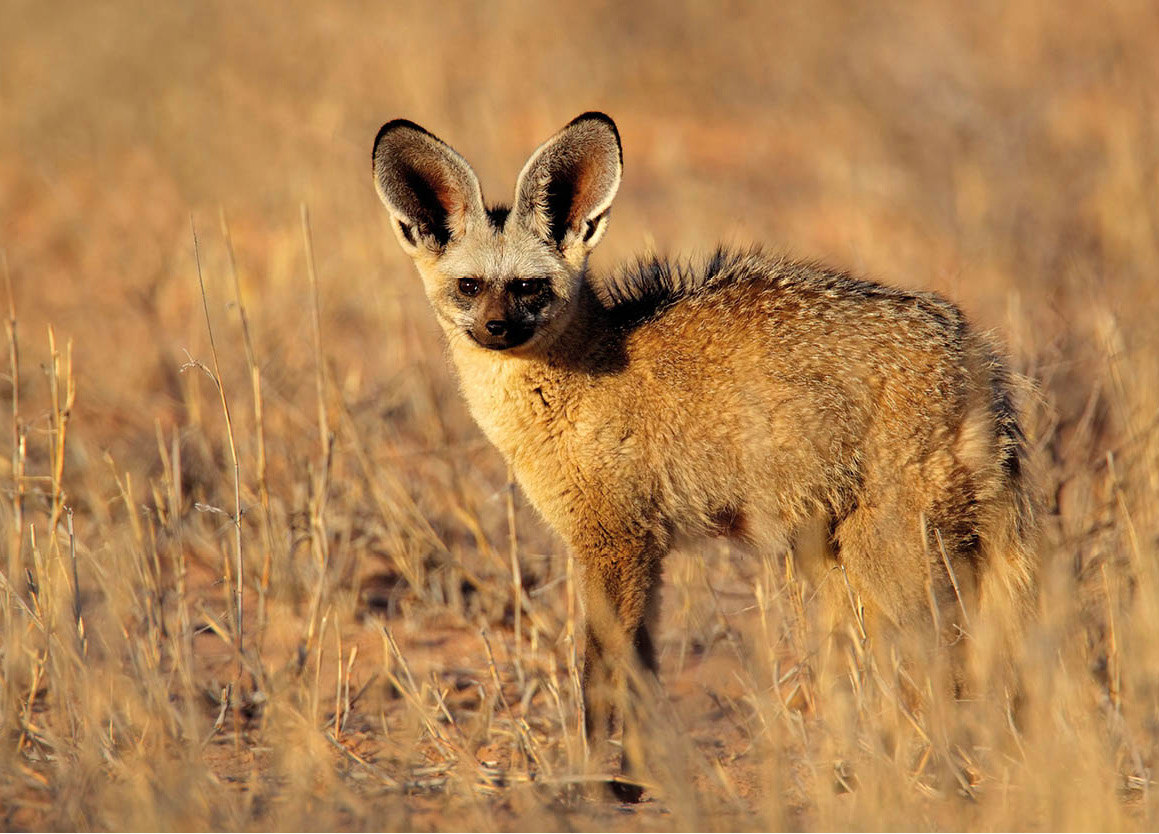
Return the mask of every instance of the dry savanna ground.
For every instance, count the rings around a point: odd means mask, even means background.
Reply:
[[[1154,829],[1159,826],[1159,339],[1159,7],[1148,0],[900,3],[575,3],[553,9],[507,0],[482,5],[339,2],[315,9],[274,4],[1,1],[0,13],[0,306],[8,323],[0,400],[0,827],[7,829],[559,829]],[[608,236],[592,260],[596,272],[642,250],[697,254],[721,241],[781,248],[896,284],[945,292],[1006,343],[1015,367],[1037,384],[1026,417],[1045,493],[1042,614],[1021,647],[1022,696],[1015,716],[996,697],[955,704],[924,669],[810,627],[812,597],[775,553],[747,557],[721,544],[678,553],[666,565],[661,661],[666,700],[653,706],[657,758],[647,802],[628,808],[586,793],[577,697],[577,569],[525,502],[465,411],[416,276],[394,241],[369,179],[369,147],[380,123],[404,115],[443,135],[474,163],[492,200],[504,198],[534,145],[581,110],[605,109],[622,129],[627,168]]]

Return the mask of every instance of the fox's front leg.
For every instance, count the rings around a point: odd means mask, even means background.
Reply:
[[[583,572],[583,594],[586,612],[586,639],[583,676],[585,726],[593,761],[602,764],[608,758],[608,742],[617,713],[623,721],[623,749],[621,769],[626,774],[645,758],[638,715],[647,711],[640,699],[652,696],[652,682],[658,670],[653,631],[657,617],[662,556],[665,549],[659,535],[624,536],[612,543],[604,530],[578,550]],[[610,785],[616,797],[626,801],[639,801],[643,788],[619,779]]]

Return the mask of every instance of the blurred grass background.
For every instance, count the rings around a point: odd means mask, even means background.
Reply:
[[[10,279],[20,387],[0,383],[8,452],[0,462],[4,529],[0,824],[6,828],[701,828],[1145,828],[1159,824],[1152,772],[1159,743],[1159,587],[1159,362],[1154,319],[1159,310],[1159,6],[1138,0],[995,3],[526,3],[95,3],[0,1],[0,242]],[[384,120],[406,116],[446,139],[476,167],[490,201],[507,201],[521,164],[540,141],[585,109],[609,112],[624,138],[625,176],[608,236],[592,260],[597,271],[647,248],[676,255],[757,242],[907,287],[944,291],[1007,344],[1016,367],[1039,384],[1028,418],[1048,497],[1044,619],[1027,644],[1029,729],[1018,735],[997,713],[932,709],[914,717],[890,699],[892,677],[856,654],[821,663],[787,602],[794,594],[775,560],[748,560],[722,546],[676,556],[668,567],[662,665],[673,737],[658,740],[687,768],[658,775],[654,800],[628,813],[575,795],[583,754],[575,720],[573,576],[565,552],[508,486],[505,468],[466,415],[415,274],[395,243],[370,181],[370,142]],[[189,361],[211,362],[190,230],[192,212],[239,459],[247,644],[239,678],[227,582],[234,582],[233,464],[214,379]],[[318,286],[320,393],[301,206],[307,206]],[[222,216],[228,225],[255,357],[248,360]],[[260,425],[251,386],[255,366],[262,384]],[[320,404],[334,442],[319,441]]]

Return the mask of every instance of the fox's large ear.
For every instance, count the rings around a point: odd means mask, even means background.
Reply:
[[[378,132],[373,149],[373,173],[377,192],[391,214],[395,231],[404,250],[413,257],[423,248],[436,255],[442,252],[450,241],[462,237],[471,223],[484,217],[483,199],[477,177],[465,160],[449,146],[416,124],[400,119],[386,123]]]
[[[603,113],[589,112],[578,117],[538,148],[526,164],[517,181],[514,214],[517,219],[546,241],[555,245],[568,259],[582,259],[598,243],[606,228],[609,209],[620,183],[622,171],[622,151],[618,132],[613,121]]]

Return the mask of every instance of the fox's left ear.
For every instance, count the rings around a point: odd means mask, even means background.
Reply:
[[[619,135],[614,122],[603,113],[589,112],[578,117],[538,148],[526,164],[517,181],[513,216],[545,241],[555,245],[568,260],[581,261],[599,241],[606,229],[609,209],[620,183],[622,172],[622,152]]]

